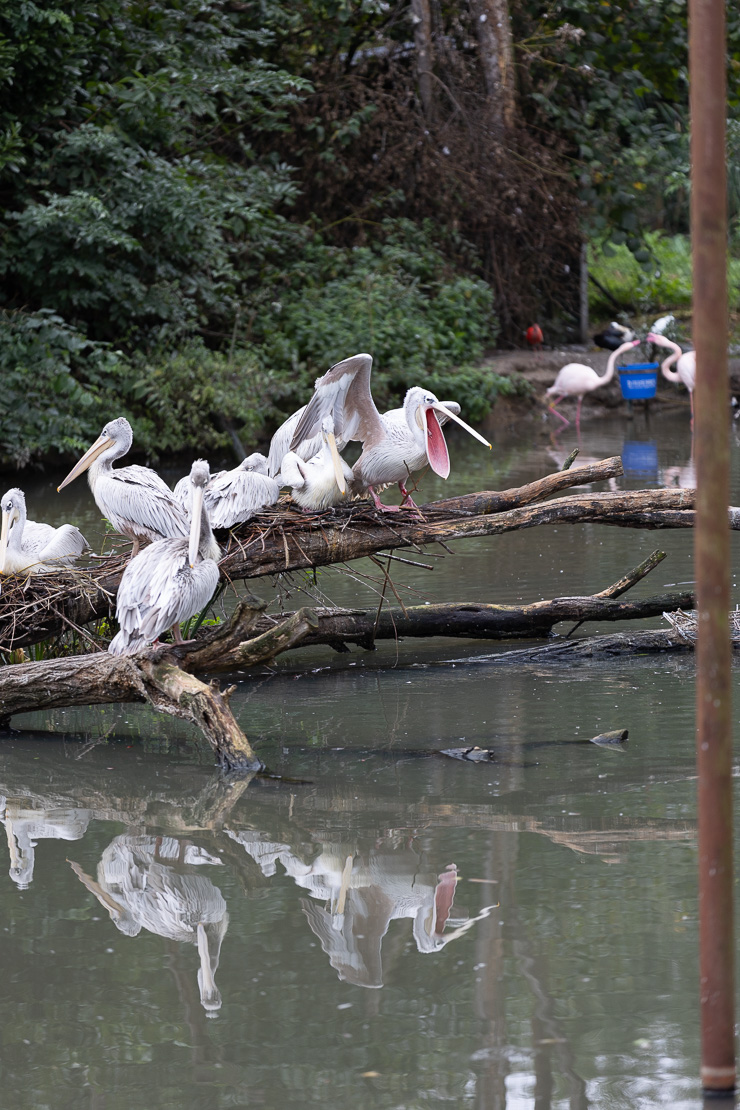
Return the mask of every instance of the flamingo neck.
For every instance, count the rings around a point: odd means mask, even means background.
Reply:
[[[608,360],[606,370],[603,376],[600,376],[600,384],[605,384],[611,381],[614,375],[617,359],[621,352],[621,348],[619,348],[610,353]]]
[[[661,372],[666,379],[673,382],[680,382],[680,375],[675,371],[671,370],[671,368],[681,356],[682,350],[679,345],[668,342],[664,345],[670,347],[672,353],[661,363]]]

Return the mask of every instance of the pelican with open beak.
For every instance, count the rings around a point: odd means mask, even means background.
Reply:
[[[323,418],[330,414],[335,434],[343,444],[355,439],[363,444],[363,451],[353,468],[352,492],[356,495],[369,491],[377,508],[386,511],[396,511],[400,507],[416,508],[405,484],[411,474],[429,464],[435,472],[446,479],[450,470],[449,454],[441,427],[447,420],[454,420],[489,449],[493,446],[459,417],[460,406],[454,402],[441,402],[433,393],[421,387],[413,387],[407,392],[403,407],[380,414],[369,390],[373,357],[363,352],[337,363],[316,381],[313,396],[296,420],[291,447],[293,452],[318,432]],[[378,498],[377,489],[397,482],[404,498],[400,506],[385,506]]]
[[[216,589],[219,579],[218,565],[210,556],[214,541],[204,502],[204,490],[211,476],[207,462],[198,459],[191,468],[191,516],[188,539],[165,539],[154,542],[129,562],[123,574],[117,597],[116,616],[120,629],[109,645],[109,653],[116,655],[134,654],[155,641],[165,632],[171,629],[176,643],[183,643],[179,625],[206,607]]]

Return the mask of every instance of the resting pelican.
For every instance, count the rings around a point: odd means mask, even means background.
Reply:
[[[208,463],[198,459],[191,467],[192,504],[189,540],[165,539],[156,541],[130,561],[123,574],[117,597],[116,615],[120,629],[109,645],[109,653],[116,655],[135,654],[170,628],[176,643],[183,643],[179,624],[204,608],[211,598],[218,584],[219,569],[211,554],[215,543],[204,504],[204,491],[210,476]]]
[[[136,556],[142,541],[153,541],[165,538],[187,538],[189,530],[187,513],[175,499],[169,487],[153,470],[135,464],[113,470],[112,463],[130,450],[133,438],[130,424],[123,416],[107,423],[99,436],[58,487],[58,492],[89,468],[89,484],[98,508],[116,531],[133,540],[132,557]]]
[[[346,497],[348,485],[353,481],[353,471],[339,454],[335,437],[332,415],[327,415],[322,418],[320,435],[322,444],[320,451],[306,462],[296,452],[290,451],[282,458],[281,475],[282,484],[291,488],[293,500],[306,511],[321,511],[341,502]]]
[[[404,484],[410,474],[428,463],[444,479],[449,475],[450,463],[446,443],[441,428],[441,417],[453,420],[491,450],[492,445],[428,390],[414,386],[407,392],[403,407],[380,415],[370,392],[371,355],[362,353],[337,364],[316,382],[314,394],[297,422],[292,444],[298,443],[313,435],[325,415],[332,414],[337,436],[344,442],[357,439],[363,443],[363,451],[353,468],[353,492],[370,492],[376,507],[384,511],[397,511],[401,507],[382,505],[375,488],[397,482],[403,496],[402,506],[416,507]]]
[[[275,504],[279,498],[280,488],[276,480],[268,475],[268,459],[263,455],[256,452],[246,457],[239,466],[229,471],[221,471],[213,476],[206,487],[204,501],[212,528],[227,529],[247,521],[266,507]],[[178,482],[174,490],[174,497],[188,509],[191,486],[189,477],[185,477]]]
[[[9,574],[50,572],[54,567],[67,566],[90,548],[78,527],[68,524],[55,528],[50,525],[27,520],[25,497],[23,491],[17,488],[13,488],[6,492],[0,501],[0,510],[2,514],[2,527],[0,533],[0,573]]]

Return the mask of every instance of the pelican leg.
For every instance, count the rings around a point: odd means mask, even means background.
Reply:
[[[368,486],[368,491],[371,495],[376,509],[385,512],[396,512],[400,511],[400,506],[389,506],[382,503],[379,498],[373,486]]]
[[[570,421],[559,412],[556,406],[563,398],[566,395],[562,394],[551,402],[548,409],[557,416],[564,423],[565,427],[570,425]]]
[[[413,500],[412,496],[406,489],[403,481],[399,481],[398,485],[403,497],[400,508],[408,507],[418,511],[418,507]]]

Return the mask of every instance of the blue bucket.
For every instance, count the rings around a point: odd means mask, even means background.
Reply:
[[[656,363],[630,364],[619,368],[619,377],[623,399],[632,400],[653,398],[657,391],[657,373],[660,364]]]
[[[642,478],[656,478],[658,473],[658,459],[657,444],[653,441],[642,442],[638,441],[625,441],[622,450],[622,459],[625,475]]]

